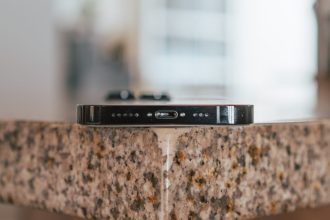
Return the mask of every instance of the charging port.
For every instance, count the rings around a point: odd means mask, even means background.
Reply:
[[[173,110],[160,110],[155,112],[155,117],[158,119],[176,119],[178,116],[178,112]]]

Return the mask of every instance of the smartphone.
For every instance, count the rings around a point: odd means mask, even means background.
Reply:
[[[88,105],[77,105],[77,122],[82,125],[99,126],[133,126],[174,125],[242,125],[254,123],[254,105],[222,104],[163,104],[159,103],[145,104],[123,104]]]

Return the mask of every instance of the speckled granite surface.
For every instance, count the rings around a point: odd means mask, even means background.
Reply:
[[[99,128],[83,127],[71,124],[32,122],[0,122],[0,202],[38,208],[88,218],[113,219],[243,219],[291,211],[297,208],[317,206],[330,203],[330,120],[316,122],[239,126],[168,128]]]

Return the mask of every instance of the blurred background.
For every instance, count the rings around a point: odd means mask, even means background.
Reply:
[[[147,91],[165,91],[175,98],[195,97],[202,98],[224,98],[241,103],[255,104],[256,122],[305,119],[329,114],[329,77],[330,60],[328,54],[330,49],[329,6],[328,0],[322,0],[315,6],[315,0],[251,0],[247,1],[229,0],[84,0],[50,0],[46,1],[36,0],[23,2],[16,0],[2,0],[0,10],[0,119],[22,119],[75,121],[75,104],[88,104],[101,102],[110,90],[129,89],[136,93]]]
[[[175,98],[195,97],[202,98],[224,98],[241,103],[255,104],[255,122],[299,120],[330,116],[330,0],[250,0],[246,1],[232,0],[83,0],[36,0],[30,1],[2,0],[0,8],[0,120],[14,119],[75,121],[75,106],[79,103],[92,104],[102,102],[109,91],[113,90],[128,89],[136,93],[147,91],[165,91]]]

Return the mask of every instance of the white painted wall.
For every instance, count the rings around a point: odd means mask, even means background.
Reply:
[[[255,115],[257,121],[300,119],[314,117],[314,113],[316,102],[316,87],[315,80],[317,61],[317,52],[316,17],[313,8],[315,0],[250,0],[246,1],[234,0],[231,3],[233,16],[232,23],[232,30],[230,38],[232,42],[228,79],[232,88],[232,94],[236,97],[248,102],[255,104]]]

